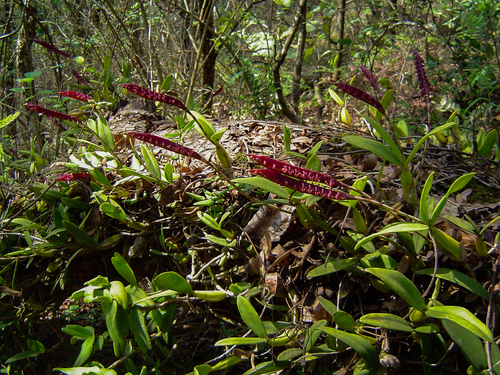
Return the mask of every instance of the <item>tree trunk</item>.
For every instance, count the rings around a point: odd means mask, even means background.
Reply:
[[[284,116],[294,123],[300,124],[302,120],[293,110],[288,104],[282,90],[280,75],[280,69],[283,64],[299,26],[301,18],[301,11],[302,7],[306,7],[307,0],[301,0],[299,6],[299,10],[296,16],[292,29],[288,35],[284,45],[280,54],[275,57],[272,68],[274,89],[275,87],[278,102],[282,110]]]
[[[304,53],[306,37],[306,21],[307,5],[305,1],[304,4],[300,7],[299,11],[300,15],[298,35],[297,50],[295,63],[293,76],[292,89],[292,105],[296,113],[299,113],[300,94],[301,74],[303,62]]]
[[[213,13],[213,0],[205,0],[201,12],[201,19],[205,24],[206,31],[204,39],[201,41],[202,45],[203,62],[202,67],[202,84],[205,91],[203,97],[203,101],[205,103],[205,109],[210,111],[212,107],[212,93],[215,83],[215,69],[217,56],[218,54],[214,46],[214,41],[215,35],[213,31],[214,24]]]
[[[340,10],[339,15],[339,30],[338,39],[344,39],[345,27],[346,2],[347,0],[341,0]],[[343,45],[337,41],[337,59],[335,65],[335,70],[333,78],[334,82],[338,80],[340,73],[340,67],[342,66],[343,52]]]

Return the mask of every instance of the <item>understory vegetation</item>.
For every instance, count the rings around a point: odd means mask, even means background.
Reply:
[[[336,1],[170,2],[67,2],[31,0],[21,4],[2,3],[2,91],[0,127],[0,373],[5,374],[280,374],[500,374],[500,349],[498,345],[499,191],[499,54],[500,4],[490,1]]]

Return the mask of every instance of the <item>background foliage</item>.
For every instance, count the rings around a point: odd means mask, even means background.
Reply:
[[[232,371],[239,373],[332,373],[336,371],[370,374],[406,370],[418,362],[418,373],[500,373],[495,329],[498,213],[475,218],[468,212],[445,216],[445,206],[480,172],[496,184],[500,150],[498,137],[500,64],[499,53],[500,5],[494,1],[268,1],[91,1],[1,1],[0,142],[0,316],[2,373],[47,373],[53,369],[65,373],[202,373]],[[375,154],[382,163],[378,177],[359,172],[343,189],[352,196],[319,201],[323,190],[254,177],[242,176],[252,162],[229,155],[220,142],[226,130],[214,124],[213,118],[279,120],[343,131],[342,141]],[[138,90],[129,84],[139,85],[153,112],[175,123],[174,145],[145,135],[134,137],[171,151],[166,164],[144,143],[131,151],[111,130],[107,120],[127,103]],[[262,204],[292,211],[301,239],[279,244],[266,237],[257,245],[241,231]],[[463,161],[463,170],[442,180],[425,163],[431,159],[430,146],[440,147]],[[290,129],[282,130],[285,155],[303,160],[308,170],[321,170],[320,142],[303,154],[292,151]],[[385,166],[394,165],[403,196],[397,204],[386,196],[381,182]],[[178,146],[197,130],[214,152],[210,159]],[[368,102],[337,82],[347,82],[373,96]],[[453,237],[435,223],[445,220],[462,234]],[[201,167],[183,164],[185,155],[197,159],[210,173],[200,173]],[[425,77],[431,95],[418,94]],[[348,227],[329,219],[337,211]],[[413,63],[421,55],[426,75]],[[148,90],[165,93],[169,98],[161,100]],[[304,269],[313,249],[314,266]],[[49,108],[61,114],[41,117]],[[289,265],[290,253],[300,259]],[[313,173],[301,172],[310,183]],[[88,95],[61,94],[70,90]]]

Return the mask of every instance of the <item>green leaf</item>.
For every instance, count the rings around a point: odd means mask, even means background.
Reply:
[[[289,195],[285,189],[277,184],[266,179],[260,176],[254,176],[256,177],[240,178],[231,180],[235,183],[243,183],[248,184],[267,191],[274,194],[280,198],[288,199]]]
[[[487,135],[484,140],[484,141],[480,146],[478,152],[479,155],[486,158],[490,156],[492,150],[496,143],[498,137],[498,133],[496,129],[492,129]]]
[[[340,329],[351,332],[354,332],[355,323],[354,320],[351,315],[344,311],[340,310],[338,310],[338,311],[334,313],[333,318],[336,324]]]
[[[93,335],[89,337],[82,343],[80,351],[78,356],[75,361],[73,365],[73,367],[78,367],[84,364],[90,357],[92,353],[94,348],[95,336]]]
[[[44,345],[38,341],[34,340],[27,340],[28,342],[28,350],[24,351],[13,356],[7,359],[4,363],[6,364],[14,362],[23,359],[35,357],[43,353],[44,353],[45,349]]]
[[[378,251],[374,252],[375,253],[365,255],[360,261],[360,265],[364,268],[368,268],[373,267],[377,268],[396,269],[399,264],[396,260],[387,254],[383,254]]]
[[[73,325],[70,324],[60,330],[65,333],[71,335],[80,339],[86,339],[93,336],[94,334],[94,330],[91,326],[81,327],[83,326]]]
[[[450,336],[455,344],[457,344],[467,360],[478,372],[488,367],[485,351],[482,343],[478,336],[472,333],[472,332],[451,320],[443,319],[442,322],[443,326]]]
[[[212,372],[212,367],[208,365],[204,364],[203,365],[199,365],[195,366],[194,371],[194,375],[206,375]]]
[[[321,335],[322,333],[321,329],[325,327],[327,325],[327,321],[325,320],[319,320],[306,330],[306,332],[304,340],[305,351],[308,352],[312,349],[313,345],[314,345]]]
[[[97,134],[100,138],[104,144],[104,145],[108,147],[108,151],[113,149],[114,145],[114,139],[112,134],[108,123],[106,119],[103,115],[99,114],[98,116],[97,123]]]
[[[303,355],[303,350],[299,348],[291,348],[285,350],[279,354],[277,358],[279,362],[280,361],[290,361],[294,359]]]
[[[436,273],[436,277],[449,281],[458,285],[464,288],[486,300],[489,300],[489,294],[485,288],[479,283],[470,277],[456,270],[449,269],[445,268],[438,268]],[[415,274],[419,274],[432,276],[434,273],[434,269],[429,268],[416,271]]]
[[[194,111],[189,112],[187,116],[189,120],[193,119],[192,115],[197,121],[195,127],[197,131],[209,140],[210,140],[212,136],[216,133],[215,129],[211,123],[204,117],[199,113]]]
[[[110,369],[101,368],[96,366],[91,366],[93,367],[83,367],[61,368],[54,368],[53,371],[59,371],[67,375],[116,375],[116,372],[114,370]]]
[[[362,116],[383,139],[398,159],[399,163],[395,163],[398,165],[404,165],[405,159],[400,149],[392,137],[379,122],[372,118],[366,116]]]
[[[96,244],[92,237],[91,237],[84,231],[75,224],[69,221],[63,220],[62,223],[65,229],[75,238],[78,243],[86,247],[95,248]]]
[[[475,224],[471,223],[466,220],[461,219],[455,216],[448,215],[444,215],[444,219],[445,218],[460,228],[464,230],[474,234],[478,234],[479,233],[479,229],[478,228]]]
[[[331,89],[328,89],[328,91],[330,95],[334,100],[337,104],[343,107],[344,107],[345,102],[344,101],[336,92]]]
[[[396,224],[391,224],[385,227],[380,231],[369,236],[365,237],[359,241],[356,245],[355,250],[374,239],[375,238],[384,234],[390,233],[405,232],[411,232],[427,230],[429,229],[427,225],[418,223],[394,223]]]
[[[324,298],[320,297],[318,297],[318,300],[322,307],[332,316],[334,315],[337,310],[338,310],[336,305],[332,302]]]
[[[181,276],[173,271],[165,272],[160,274],[153,279],[153,284],[163,289],[170,289],[182,294],[193,294],[193,290],[189,283]]]
[[[377,350],[371,344],[368,340],[356,334],[349,333],[328,327],[325,327],[321,329],[326,333],[338,339],[353,348],[367,363],[371,367],[380,367]]]
[[[161,177],[161,175],[160,168],[158,162],[155,157],[149,149],[150,148],[146,147],[143,143],[140,146],[146,169],[146,170],[158,179],[162,178]]]
[[[432,187],[433,182],[433,178],[434,172],[431,172],[426,181],[422,190],[421,196],[420,199],[420,215],[422,220],[428,225],[429,225],[430,215],[429,217],[428,208],[428,196]]]
[[[226,338],[218,341],[213,345],[216,346],[223,346],[244,345],[256,345],[263,344],[267,342],[267,339],[262,338],[242,337],[232,337],[230,338]]]
[[[125,213],[122,208],[118,204],[114,204],[109,202],[105,202],[100,205],[100,210],[105,214],[113,218],[122,222],[126,222],[127,218]]]
[[[288,361],[282,362],[278,362],[268,361],[259,364],[253,368],[250,369],[246,371],[243,375],[250,375],[271,374],[275,374],[279,372],[279,370],[285,369],[290,367],[290,363]]]
[[[226,297],[226,293],[222,291],[216,290],[210,290],[206,291],[194,291],[193,294],[194,296],[203,300],[214,302],[217,302],[225,299]]]
[[[0,129],[9,125],[17,119],[17,118],[20,114],[20,112],[15,112],[15,113],[8,116],[3,119],[0,120]],[[24,91],[23,89],[20,90]]]
[[[119,253],[115,252],[113,257],[111,259],[113,265],[117,271],[126,281],[132,285],[137,286],[137,283],[136,278],[133,271],[127,262]]]
[[[220,230],[220,227],[216,220],[213,217],[206,213],[201,211],[198,211],[197,214],[198,218],[206,225],[211,228],[215,230]]]
[[[216,364],[212,366],[213,371],[217,371],[225,369],[229,367],[237,364],[241,362],[243,360],[239,357],[235,356],[231,356],[222,360]]]
[[[410,154],[406,160],[404,166],[406,167],[409,165],[420,148],[429,137],[435,134],[445,130],[450,127],[454,125],[457,125],[453,122],[449,122],[434,129],[430,132],[423,136],[415,146]]]
[[[434,306],[428,308],[425,315],[442,320],[450,320],[460,325],[484,340],[494,343],[493,337],[491,332],[483,322],[482,322],[468,310],[459,306]]]
[[[353,257],[355,258],[341,259],[334,259],[313,269],[307,273],[306,277],[309,279],[320,276],[322,276],[340,271],[354,268],[358,263],[360,259]]]
[[[401,165],[402,163],[398,158],[398,156],[389,148],[378,141],[354,135],[343,136],[343,140],[357,147],[370,151],[385,160],[397,165]]]
[[[436,221],[439,215],[445,206],[446,203],[451,194],[463,189],[470,181],[474,177],[475,173],[470,173],[461,176],[452,183],[447,192],[441,199],[435,208],[433,212],[430,221],[431,225]]]
[[[465,259],[465,250],[463,246],[459,242],[436,227],[431,227],[431,233],[435,240],[437,247],[453,260],[462,261]]]
[[[152,348],[150,338],[145,321],[144,314],[138,307],[134,307],[129,311],[130,321],[130,327],[133,334],[136,342],[138,346],[142,353],[146,354]]]
[[[375,327],[379,327],[388,329],[396,331],[409,332],[413,332],[414,330],[411,326],[409,322],[402,318],[398,316],[392,314],[384,313],[370,313],[372,314],[367,314],[361,317],[359,321],[365,324]]]
[[[162,83],[160,87],[160,90],[168,91],[169,90],[174,79],[173,75],[171,74],[169,74],[164,80]]]
[[[222,137],[225,132],[226,132],[227,128],[223,128],[217,132],[216,133],[212,135],[211,139],[214,143],[218,143]]]
[[[248,327],[260,338],[267,339],[268,336],[266,330],[262,321],[258,314],[250,302],[244,297],[238,294],[237,301],[237,307],[240,314],[243,320]]]
[[[387,109],[393,98],[393,91],[394,90],[390,89],[385,92],[383,97],[380,102],[381,103],[384,110],[388,110]]]
[[[400,271],[380,268],[367,268],[365,271],[379,278],[391,289],[405,300],[418,311],[424,312],[425,307],[425,303],[417,287],[405,276]]]

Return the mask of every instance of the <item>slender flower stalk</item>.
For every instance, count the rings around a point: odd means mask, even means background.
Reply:
[[[72,75],[76,78],[79,83],[86,86],[91,87],[91,84],[84,79],[81,74],[79,74],[76,70],[72,69],[71,71]]]
[[[250,170],[249,172],[263,177],[282,186],[301,192],[317,196],[328,199],[340,200],[351,199],[355,199],[355,197],[343,192],[338,192],[316,185],[311,184],[305,181],[297,180],[270,169],[257,169],[255,170]]]
[[[67,182],[83,180],[84,181],[88,181],[92,178],[90,174],[86,173],[73,173],[69,174],[65,174],[55,179],[55,181],[62,182]]]
[[[202,156],[192,149],[178,144],[171,141],[165,138],[150,134],[146,133],[128,132],[127,135],[134,138],[154,145],[185,156],[204,161]]]
[[[94,100],[93,99],[91,96],[81,93],[73,91],[66,91],[64,92],[59,92],[59,95],[66,97],[67,97],[80,101],[88,103],[90,100]]]
[[[248,156],[264,167],[282,174],[302,180],[306,180],[325,184],[331,187],[341,187],[351,189],[349,185],[343,183],[336,180],[325,174],[316,172],[312,170],[299,167],[288,164],[266,156],[255,155],[249,154]]]
[[[413,50],[414,62],[414,63],[416,70],[420,88],[421,95],[427,97],[428,97],[430,92],[430,88],[423,66],[422,61],[417,51],[418,50]]]
[[[57,118],[63,120],[77,122],[82,122],[79,118],[59,112],[47,109],[38,105],[30,104],[29,104],[24,105],[30,110],[34,111],[52,118]]]
[[[373,89],[381,96],[382,96],[382,93],[379,88],[375,79],[369,70],[363,65],[360,66],[362,72],[368,80]]]
[[[189,112],[186,106],[179,100],[173,97],[144,88],[133,84],[119,84],[124,88],[133,93],[146,99],[160,102],[168,104],[179,108],[187,112]]]
[[[385,115],[385,111],[383,108],[382,104],[376,99],[367,93],[355,87],[345,83],[336,83],[335,86],[341,90],[357,99],[358,99],[370,105],[378,110]]]
[[[71,55],[66,52],[59,50],[58,48],[51,44],[46,42],[34,39],[32,41],[40,45],[46,49],[60,55],[65,56],[63,57],[71,58]]]

